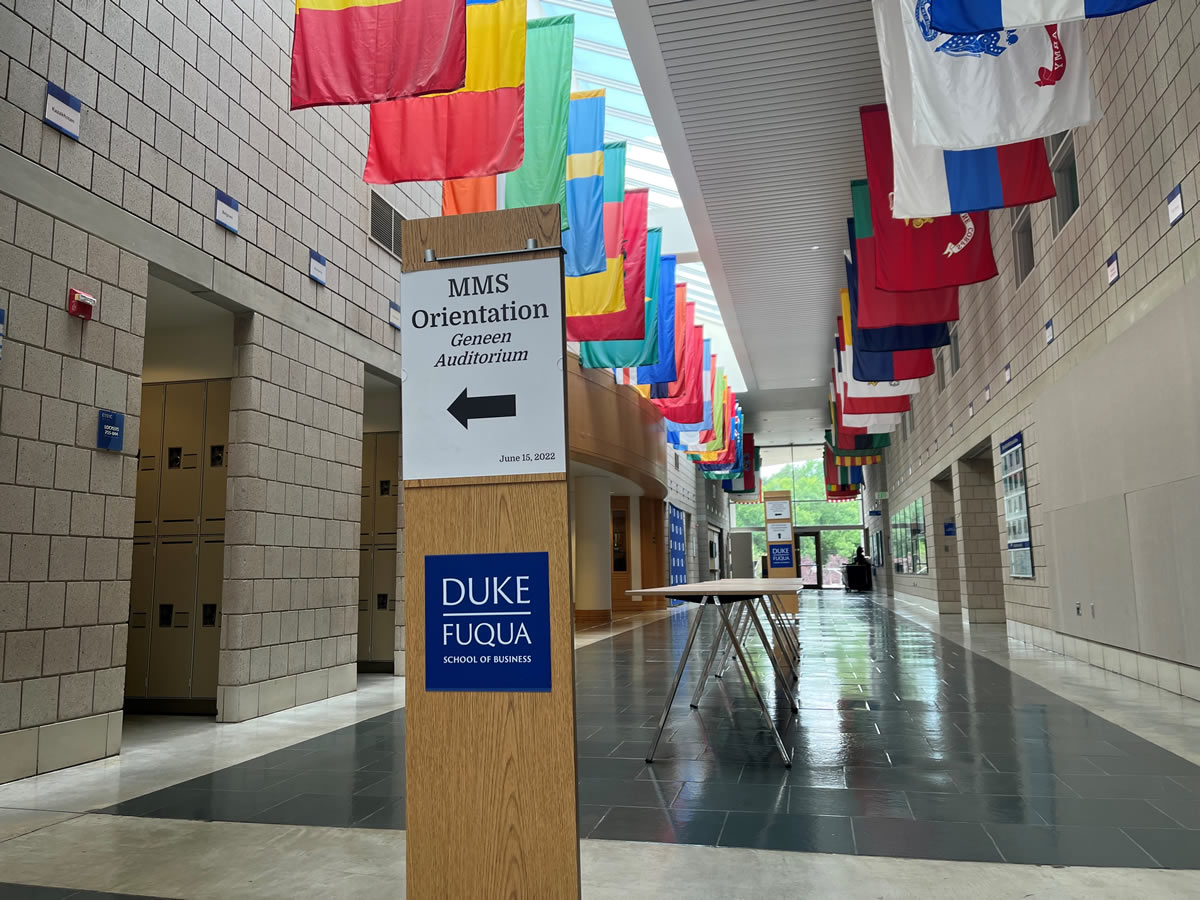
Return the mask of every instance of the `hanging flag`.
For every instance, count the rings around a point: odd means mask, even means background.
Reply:
[[[1043,28],[1010,29],[966,35],[949,35],[936,30],[931,24],[930,7],[933,0],[873,0],[899,6],[902,34],[885,34],[890,54],[907,51],[912,77],[914,144],[957,150],[985,148],[1053,135],[1096,120],[1101,113],[1091,85],[1087,45],[1082,21],[1048,25]]]
[[[830,386],[831,402],[836,402],[841,418],[842,426],[848,428],[872,428],[886,430],[899,425],[903,413],[885,413],[851,414],[845,413],[843,407],[844,399],[835,371]]]
[[[566,199],[569,227],[563,234],[564,270],[567,278],[606,272],[606,252],[604,230],[604,159],[603,140],[605,117],[605,95],[603,90],[572,92],[570,99],[566,165]]]
[[[648,197],[648,188],[626,191],[622,219],[624,309],[612,313],[589,316],[568,317],[566,325],[568,340],[587,341],[636,340],[643,338],[645,333],[645,297]]]
[[[856,310],[853,337],[853,343],[857,349],[863,352],[890,352],[940,347],[950,344],[949,328],[946,323],[894,326],[887,328],[865,329],[858,325]],[[852,284],[858,279],[851,263],[847,260],[847,271],[848,279]],[[856,307],[857,301],[857,289],[847,292],[850,305]]]
[[[1035,203],[1056,195],[1044,141],[1039,139],[974,150],[947,150],[913,143],[912,80],[905,43],[902,38],[905,9],[894,2],[874,2],[875,24],[888,108],[894,171],[893,217],[909,219],[932,217]]]
[[[463,0],[296,0],[296,9],[291,71],[291,110],[324,105],[362,104],[460,89],[464,84],[467,63],[466,40],[466,10]]]
[[[380,184],[473,177],[509,172],[522,164],[524,145],[523,111],[526,33],[524,0],[466,0],[467,53],[465,86],[450,93],[385,101],[370,105],[370,132],[364,181]],[[402,0],[402,6],[414,0]]]
[[[445,216],[493,211],[497,209],[497,175],[474,178],[456,179],[448,179],[442,182],[442,203],[441,214]]]
[[[893,163],[886,105],[860,108],[875,245],[875,286],[888,291],[920,291],[985,281],[996,276],[997,270],[992,250],[988,213],[905,220],[893,218],[890,206],[893,188]]]
[[[718,407],[714,410],[714,388],[718,377],[719,369],[715,364],[715,355],[711,354],[711,341],[705,338],[703,348],[703,368],[702,377],[704,406],[702,419],[694,423],[684,423],[676,422],[664,417],[667,442],[679,450],[702,450],[701,439],[703,435],[711,435],[714,425],[714,413],[719,415],[721,411]],[[704,441],[712,439],[705,436]]]
[[[703,419],[703,390],[702,386],[703,360],[703,328],[694,324],[694,304],[686,302],[684,298],[677,293],[677,306],[683,306],[687,309],[681,319],[686,327],[676,334],[677,347],[681,348],[677,364],[679,375],[676,381],[666,385],[654,385],[662,388],[659,397],[652,388],[651,399],[665,418],[676,422],[697,423]]]
[[[656,363],[642,365],[631,371],[631,384],[649,386],[659,382],[671,382],[677,378],[675,337],[676,329],[675,279],[677,262],[674,253],[661,256],[660,267],[658,313],[658,327],[659,357]]]
[[[671,381],[656,382],[650,385],[649,398],[656,400],[663,400],[678,396],[682,390],[685,383],[684,363],[690,352],[689,338],[694,320],[693,305],[686,302],[686,284],[678,282],[674,287],[676,312],[675,329],[676,378]]]
[[[842,408],[845,413],[856,415],[861,414],[906,412],[911,408],[909,394],[893,394],[865,393],[860,389],[856,395],[849,392],[848,381],[852,381],[840,367],[840,362],[835,347],[834,363]]]
[[[551,204],[559,204],[564,230],[568,227],[566,200],[566,180],[569,102],[571,93],[572,57],[574,34],[574,16],[566,15],[532,20],[527,23],[525,79],[524,158],[521,165],[505,177],[504,207],[510,209]]]
[[[866,419],[870,417],[854,417],[854,422],[848,422],[841,408],[841,399],[835,384],[830,383],[830,403],[831,419],[834,428],[839,437],[849,439],[852,435],[856,440],[860,437],[871,438],[878,436],[886,437],[899,423],[899,416],[893,417],[883,422],[860,422],[859,419]]]
[[[875,241],[871,217],[869,188],[865,179],[851,182],[854,217],[851,221],[851,247],[852,285],[857,285],[857,309],[859,328],[883,328],[901,325],[915,325],[955,321],[959,318],[958,287],[939,288],[927,291],[893,292],[880,290],[876,285]]]
[[[857,311],[853,295],[848,292],[842,298],[842,314],[854,351],[849,361],[850,367],[846,375],[860,382],[899,382],[927,377],[934,375],[935,367],[932,350],[928,348],[897,351],[864,351],[859,344],[862,329],[856,329]]]
[[[599,226],[604,257],[604,271],[591,274],[565,278],[566,328],[567,340],[581,340],[572,323],[579,318],[618,312],[624,308],[625,300],[623,259],[621,253],[621,228],[623,221],[623,203],[610,202],[609,197],[624,197],[625,147],[622,143],[618,146],[604,145],[600,220],[596,221],[596,212],[589,210],[587,217],[571,227],[587,227],[589,243],[596,240],[595,229]],[[569,231],[563,233],[563,247],[568,247],[573,240]],[[596,198],[590,191],[587,198],[590,204]],[[570,190],[568,196],[568,208],[572,203]]]
[[[1024,0],[1018,3],[1011,0],[933,0],[930,9],[931,27],[941,32],[958,35],[974,35],[982,32],[1051,24],[1079,19],[1105,17],[1131,11],[1155,0]]]
[[[837,317],[837,329],[835,345],[836,358],[835,363],[839,373],[846,381],[846,388],[848,396],[861,397],[906,396],[920,392],[921,378],[901,379],[893,381],[884,381],[864,382],[854,378],[854,358],[856,349],[853,343],[854,337],[846,315],[849,306],[845,291],[842,291],[842,314]]]
[[[580,344],[581,365],[586,368],[607,367],[617,369],[653,364],[658,361],[658,315],[662,228],[648,228],[647,235],[644,316],[644,335],[642,340],[602,341],[585,341]]]

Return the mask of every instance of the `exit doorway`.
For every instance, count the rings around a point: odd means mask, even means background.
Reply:
[[[844,567],[853,557],[855,549],[863,543],[863,533],[861,527],[851,526],[819,529],[797,529],[795,533],[795,555],[798,575],[802,580],[805,587],[820,589],[841,589],[845,588]]]

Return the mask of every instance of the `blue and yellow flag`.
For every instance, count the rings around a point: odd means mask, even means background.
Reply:
[[[605,98],[603,90],[572,92],[568,113],[566,176],[566,200],[569,229],[563,233],[562,241],[565,252],[565,275],[569,278],[604,272],[606,267],[604,232],[604,136]]]

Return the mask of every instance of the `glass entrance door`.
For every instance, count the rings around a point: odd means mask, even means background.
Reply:
[[[796,544],[795,552],[798,574],[806,587],[821,588],[822,582],[820,543],[820,534],[817,532],[797,533],[795,540]]]

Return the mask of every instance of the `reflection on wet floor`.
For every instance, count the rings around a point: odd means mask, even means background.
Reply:
[[[796,717],[775,694],[767,658],[755,639],[746,643],[785,739],[795,750],[794,766],[784,769],[752,692],[732,667],[723,679],[711,681],[696,712],[687,705],[704,657],[694,653],[653,764],[643,762],[688,631],[685,609],[577,650],[577,710],[580,828],[583,837],[923,858],[1071,865],[1200,868],[1200,768],[862,596],[805,594],[797,621],[803,647]],[[120,815],[376,828],[404,828],[404,711],[398,710],[104,810]]]

